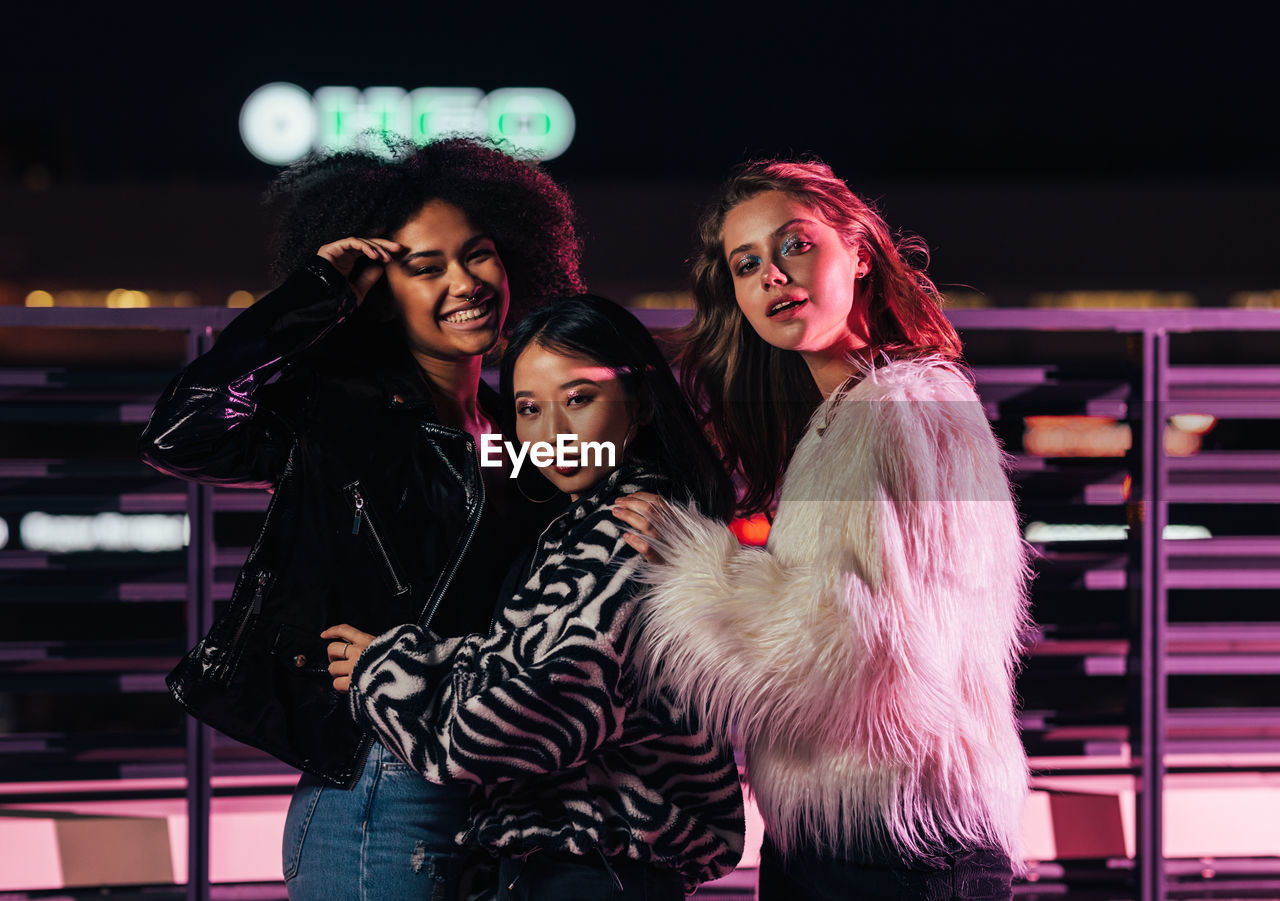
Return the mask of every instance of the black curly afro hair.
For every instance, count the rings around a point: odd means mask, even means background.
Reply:
[[[309,156],[280,173],[265,199],[278,213],[272,275],[277,284],[325,244],[349,236],[387,237],[400,228],[426,203],[439,199],[461,209],[475,226],[492,236],[508,274],[515,320],[528,302],[538,297],[578,293],[585,289],[578,273],[580,243],[575,231],[573,205],[567,193],[536,164],[515,158],[487,141],[457,136],[422,145],[391,139],[384,153],[368,150]]]

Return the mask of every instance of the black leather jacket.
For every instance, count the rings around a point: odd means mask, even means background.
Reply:
[[[362,320],[346,280],[318,256],[229,324],[212,349],[180,372],[159,400],[139,443],[144,461],[163,472],[208,484],[275,489],[262,529],[247,557],[230,601],[204,639],[171,672],[166,682],[176,699],[196,717],[239,740],[341,786],[355,784],[371,741],[351,720],[345,698],[331,688],[323,629],[344,622],[376,635],[403,623],[429,624],[437,634],[458,635],[486,629],[510,559],[551,513],[487,495],[472,437],[441,425],[398,323],[380,325]],[[481,384],[481,405],[496,413],[494,392]]]

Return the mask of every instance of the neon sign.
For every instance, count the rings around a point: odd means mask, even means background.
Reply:
[[[396,87],[320,87],[312,95],[294,83],[278,82],[259,87],[247,98],[240,112],[239,126],[243,143],[256,158],[273,165],[288,165],[313,150],[376,149],[376,141],[368,141],[370,134],[387,133],[402,136],[420,144],[445,135],[460,134],[486,137],[508,144],[515,152],[545,160],[559,156],[569,147],[576,129],[573,109],[561,93],[545,88],[503,88],[487,93],[475,88],[418,88],[411,91]]]

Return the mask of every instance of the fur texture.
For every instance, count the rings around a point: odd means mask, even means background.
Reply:
[[[1026,625],[1027,557],[999,448],[970,382],[949,363],[916,360],[888,363],[818,410],[786,473],[767,549],[740,547],[728,529],[689,510],[675,509],[656,527],[665,564],[649,567],[639,646],[651,689],[665,689],[745,745],[748,778],[772,837],[783,849],[800,844],[834,847],[877,837],[914,856],[930,855],[949,842],[1003,849],[1014,862],[1028,772],[1015,716],[1014,680]]]

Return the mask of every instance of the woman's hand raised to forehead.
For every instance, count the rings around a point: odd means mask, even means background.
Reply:
[[[349,280],[358,302],[362,302],[367,293],[384,273],[386,267],[392,260],[394,254],[403,252],[404,246],[392,240],[381,238],[346,237],[323,246],[316,252]]]

